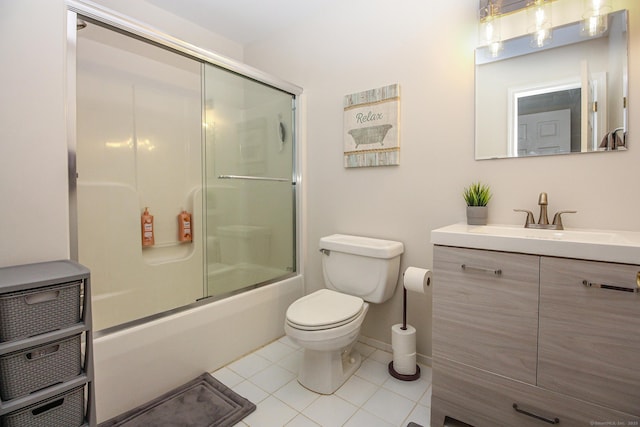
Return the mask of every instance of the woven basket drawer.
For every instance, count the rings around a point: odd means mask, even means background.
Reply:
[[[7,354],[0,357],[0,399],[5,400],[14,399],[53,385],[70,380],[80,375],[82,371],[81,352],[81,342],[80,333],[76,336]]]
[[[0,427],[78,427],[84,424],[84,386],[82,386],[27,407],[23,409],[8,414],[0,418]]]
[[[80,293],[81,281],[53,286],[6,294],[0,296],[0,342],[22,339],[71,326],[80,322]]]

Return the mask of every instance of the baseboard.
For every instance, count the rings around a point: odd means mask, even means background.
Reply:
[[[372,338],[360,335],[358,341],[364,344],[375,348],[384,351],[392,353],[393,352],[391,344],[386,343]],[[432,367],[432,358],[423,354],[417,353],[416,358],[417,362],[424,365]]]

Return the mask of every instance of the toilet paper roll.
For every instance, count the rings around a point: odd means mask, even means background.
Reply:
[[[403,283],[404,287],[408,290],[425,294],[427,290],[431,283],[431,278],[432,274],[430,270],[422,268],[414,267],[409,267],[404,271]]]
[[[412,375],[416,373],[416,329],[410,325],[408,325],[406,330],[402,330],[402,324],[397,324],[392,326],[393,367],[396,372],[403,375]]]

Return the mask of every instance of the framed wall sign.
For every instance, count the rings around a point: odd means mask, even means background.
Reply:
[[[398,83],[388,86],[348,95],[344,99],[344,168],[398,165],[400,145],[399,132],[399,106],[400,100]]]

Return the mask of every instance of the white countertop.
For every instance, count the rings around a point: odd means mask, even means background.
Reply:
[[[481,226],[459,223],[432,230],[431,235],[431,244],[523,253],[582,259],[635,264],[640,264],[640,232],[609,230],[576,229],[554,230],[530,229],[522,226],[510,225],[492,224]]]

